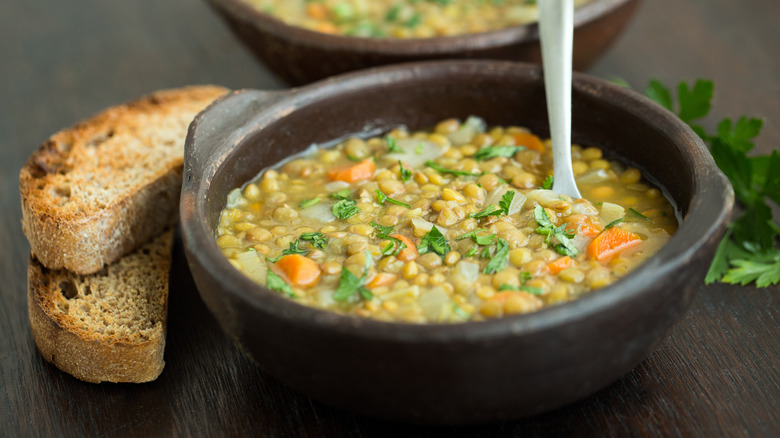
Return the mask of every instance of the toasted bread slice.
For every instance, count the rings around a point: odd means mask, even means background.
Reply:
[[[33,254],[42,265],[50,269],[65,269],[82,274],[94,273],[141,245],[177,220],[183,158],[183,147],[189,125],[196,114],[229,90],[213,86],[196,86],[157,92],[132,102],[110,108],[72,127],[55,134],[39,147],[20,172],[20,188],[22,203],[22,224]]]
[[[169,230],[95,274],[81,275],[64,270],[51,270],[44,267],[31,255],[28,266],[28,307],[30,324],[35,342],[44,359],[77,378],[89,382],[145,382],[155,380],[162,371],[166,328],[169,272],[171,264],[171,247],[173,232]]]

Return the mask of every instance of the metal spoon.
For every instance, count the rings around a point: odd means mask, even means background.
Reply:
[[[553,151],[554,177],[552,190],[558,193],[577,198],[581,198],[575,182],[571,161],[571,98],[572,76],[573,17],[574,5],[573,0],[541,0],[538,2],[540,17],[539,22],[546,96]]]

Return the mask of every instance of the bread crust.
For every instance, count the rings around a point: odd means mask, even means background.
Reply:
[[[129,103],[110,108],[72,127],[54,134],[35,151],[20,172],[20,185],[23,230],[38,261],[49,269],[64,269],[81,274],[94,273],[150,239],[177,220],[183,161],[183,146],[189,124],[196,114],[229,90],[214,86],[195,86],[156,92]]]
[[[104,381],[141,383],[155,380],[163,370],[168,298],[168,282],[171,259],[172,231],[168,231],[99,273],[83,276],[64,270],[48,270],[31,255],[28,265],[28,316],[34,340],[39,351],[45,360],[82,381],[97,383]],[[131,315],[118,315],[119,312],[129,313],[118,302],[133,301],[136,311]],[[123,326],[119,320],[135,319],[143,328]],[[136,276],[134,284],[127,281],[129,276]],[[89,316],[89,308],[93,308],[97,315]]]

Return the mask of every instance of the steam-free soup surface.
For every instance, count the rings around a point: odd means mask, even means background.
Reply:
[[[263,173],[256,180],[231,192],[216,231],[217,243],[233,265],[255,281],[299,303],[336,312],[390,321],[422,323],[482,320],[529,312],[571,300],[615,282],[655,253],[677,229],[675,210],[659,190],[643,179],[640,170],[606,159],[599,148],[572,146],[573,167],[583,199],[574,199],[550,191],[552,170],[550,144],[522,127],[486,127],[484,121],[473,116],[464,121],[446,119],[428,131],[410,132],[402,128],[368,139],[350,138],[331,148],[317,148]]]
[[[325,33],[361,37],[388,38],[423,38],[478,33],[531,23],[538,20],[538,7],[535,0],[254,0],[244,0],[249,4],[284,21],[289,24]],[[576,7],[592,0],[575,0]]]

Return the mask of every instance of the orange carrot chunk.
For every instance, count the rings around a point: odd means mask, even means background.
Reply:
[[[299,254],[290,254],[282,257],[277,261],[275,265],[293,285],[303,287],[308,287],[316,284],[321,274],[321,270],[318,264],[312,260]]]
[[[563,221],[567,224],[565,230],[588,237],[595,237],[602,231],[601,227],[593,221],[593,216],[582,214],[576,214],[564,218]]]
[[[544,152],[545,148],[544,144],[541,139],[537,136],[529,133],[517,133],[513,135],[515,142],[515,146],[523,146],[529,149],[535,150],[540,152]]]
[[[400,260],[404,262],[408,262],[416,259],[419,255],[416,245],[409,238],[399,234],[393,234],[390,236],[401,240],[407,247],[400,251],[396,257]]]
[[[564,269],[573,266],[574,260],[569,256],[565,256],[552,261],[547,266],[550,271],[553,275],[557,275],[559,273]]]
[[[636,234],[622,229],[618,227],[612,227],[605,230],[593,239],[587,247],[587,252],[590,257],[599,261],[605,261],[617,254],[625,250],[640,244],[642,239]]]
[[[312,18],[319,20],[326,20],[329,14],[326,6],[322,3],[314,2],[310,2],[312,3],[307,3],[306,8],[306,13]]]
[[[351,183],[368,179],[373,176],[375,169],[375,164],[372,158],[369,158],[358,163],[352,166],[334,168],[329,171],[328,174],[329,179],[333,181],[342,181]]]
[[[378,287],[387,285],[392,283],[396,280],[397,276],[390,273],[380,272],[373,277],[366,285],[367,288],[372,289]]]

